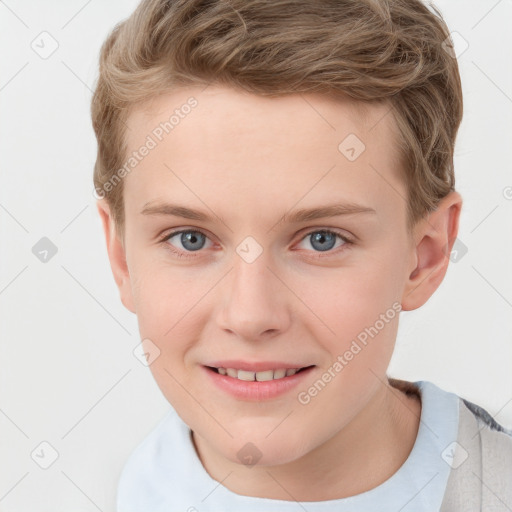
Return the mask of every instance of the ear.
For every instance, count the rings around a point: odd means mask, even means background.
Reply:
[[[436,210],[418,224],[414,231],[413,254],[413,260],[402,298],[402,309],[406,311],[416,309],[425,304],[441,283],[446,273],[452,248],[458,233],[460,215],[462,204],[462,198],[458,192],[454,191],[441,200]]]
[[[116,283],[119,289],[121,301],[126,308],[133,313],[136,313],[133,297],[130,275],[127,264],[124,245],[117,232],[115,223],[107,203],[104,199],[97,200],[97,207],[102,223],[106,240],[107,250],[111,268]]]

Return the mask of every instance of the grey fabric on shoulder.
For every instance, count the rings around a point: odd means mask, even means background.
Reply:
[[[501,425],[484,409],[480,406],[469,401],[464,399],[461,399],[464,403],[474,414],[476,416],[485,422],[491,429],[506,433],[512,436],[512,429],[507,429]]]
[[[464,512],[468,511],[497,512],[512,512],[512,436],[510,430],[506,429],[496,422],[486,410],[479,406],[461,398],[459,414],[459,425],[458,438],[453,447],[453,457],[450,464],[452,467],[440,512]]]

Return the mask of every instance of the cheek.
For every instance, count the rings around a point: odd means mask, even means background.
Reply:
[[[168,401],[178,410],[187,410],[190,406],[190,397],[185,390],[190,388],[191,382],[190,350],[199,336],[202,319],[198,319],[198,303],[207,290],[198,284],[187,283],[179,271],[170,271],[169,269],[152,267],[150,271],[138,275],[138,284],[136,288],[137,318],[141,339],[149,339],[157,347],[158,357],[148,366],[158,386]]]
[[[150,330],[155,335],[161,338],[173,335],[175,330],[188,322],[193,315],[193,309],[201,300],[212,286],[212,277],[202,276],[198,269],[177,265],[173,267],[164,264],[160,261],[156,260],[135,267],[131,273],[133,291],[139,325],[146,331]]]
[[[326,372],[341,356],[342,371],[339,365],[330,371],[337,376],[336,381],[341,385],[355,388],[363,386],[363,381],[376,378],[368,369],[372,369],[378,375],[384,373],[392,355],[398,327],[399,313],[401,309],[399,288],[395,270],[391,267],[390,258],[375,258],[371,256],[364,264],[358,263],[342,269],[330,269],[324,278],[310,279],[303,283],[300,293],[310,310],[304,312],[303,321],[311,331],[318,344],[322,345],[328,355],[324,363]]]
[[[298,294],[308,306],[310,311],[304,313],[321,325],[320,319],[324,322],[325,334],[340,339],[346,339],[356,335],[359,330],[374,323],[383,314],[396,303],[400,296],[398,280],[390,267],[377,260],[374,265],[356,266],[339,269],[330,269],[323,279],[318,278],[305,280],[299,288]]]

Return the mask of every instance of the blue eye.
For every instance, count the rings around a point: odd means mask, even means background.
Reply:
[[[200,250],[204,247],[204,242],[207,238],[206,235],[199,231],[193,230],[184,230],[171,233],[164,238],[163,242],[171,241],[171,239],[180,235],[179,240],[185,250],[193,252]]]
[[[339,234],[335,232],[327,230],[317,230],[309,233],[303,240],[309,239],[312,246],[320,252],[324,252],[333,249],[336,243],[336,239],[339,238],[345,242],[348,240]]]
[[[197,230],[187,229],[173,232],[165,236],[161,241],[174,253],[179,257],[194,257],[192,253],[197,252],[205,247],[205,243],[208,238],[203,232]],[[349,238],[336,231],[325,229],[311,231],[300,240],[303,242],[309,239],[309,242],[314,249],[317,257],[322,257],[322,253],[327,253],[326,256],[338,253],[338,250],[332,251],[333,248],[342,250],[353,243]],[[177,247],[170,241],[174,238],[179,236],[178,240],[182,247]],[[344,242],[335,247],[337,238]]]

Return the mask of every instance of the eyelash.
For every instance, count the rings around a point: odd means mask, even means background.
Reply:
[[[345,242],[343,245],[333,250],[329,250],[324,252],[313,251],[315,254],[314,258],[321,258],[335,255],[349,248],[354,243],[351,239],[337,231],[330,229],[316,229],[307,233],[301,238],[300,242],[315,233],[321,232],[335,235]],[[179,258],[191,258],[196,257],[192,254],[195,252],[202,252],[200,251],[185,251],[187,252],[180,251],[170,244],[166,243],[169,239],[179,234],[191,232],[196,233],[200,233],[207,238],[209,237],[202,231],[198,229],[182,229],[167,234],[161,239],[159,243],[163,243],[166,247],[170,251]]]

